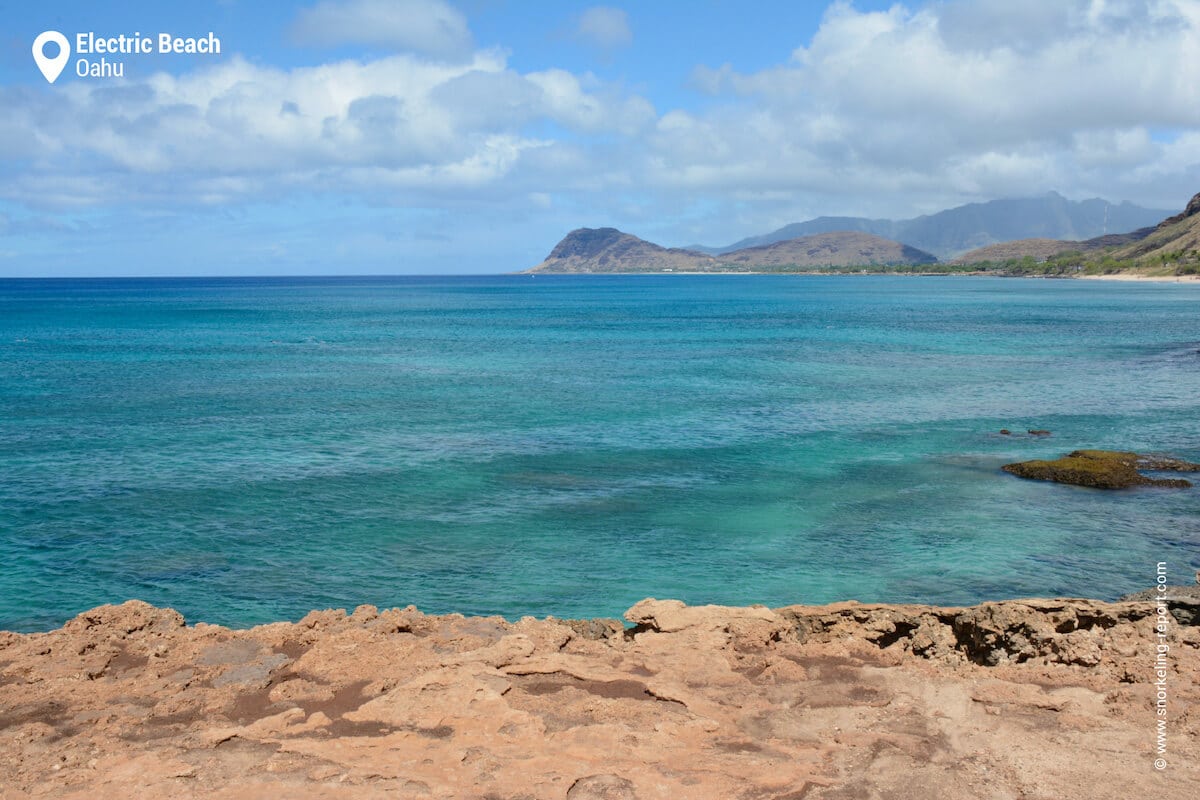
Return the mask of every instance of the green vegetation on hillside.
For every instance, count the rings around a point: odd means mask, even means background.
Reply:
[[[1066,251],[1040,261],[1031,256],[1001,261],[987,261],[961,265],[966,271],[989,272],[1008,275],[1051,276],[1106,275],[1125,272],[1164,276],[1200,274],[1200,251],[1194,250],[1187,251],[1181,250],[1157,254],[1150,258],[1117,258],[1110,250],[1087,254],[1077,250]]]
[[[878,264],[838,265],[812,265],[784,264],[747,266],[739,264],[722,264],[721,271],[734,272],[776,274],[876,274],[932,275],[943,274],[969,274],[981,272],[977,265],[968,265],[934,262],[936,263],[882,265]]]
[[[1086,275],[1107,275],[1119,273],[1133,273],[1157,276],[1190,275],[1200,274],[1200,249],[1161,252],[1149,258],[1116,258],[1111,251],[1087,253],[1075,250],[1060,253],[1040,261],[1033,256],[968,263],[941,263],[882,265],[845,265],[803,266],[792,264],[768,266],[757,265],[744,271],[779,273],[859,274],[863,273],[882,274],[936,275],[941,274],[991,274],[999,276],[1023,276],[1076,277]],[[722,265],[724,270],[739,271],[738,265]]]

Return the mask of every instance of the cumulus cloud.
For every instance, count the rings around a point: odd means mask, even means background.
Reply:
[[[812,41],[796,49],[783,64],[744,74],[727,65],[696,67],[692,85],[719,101],[710,112],[661,119],[656,136],[662,179],[684,182],[694,188],[715,183],[770,188],[789,181],[799,195],[874,195],[877,211],[895,211],[900,193],[932,206],[963,198],[1026,194],[1052,189],[1154,199],[1123,170],[1139,169],[1165,175],[1168,160],[1179,165],[1179,150],[1151,133],[1190,131],[1200,127],[1200,86],[1186,67],[1200,59],[1200,7],[1187,1],[1107,2],[1080,0],[1049,4],[1027,0],[958,1],[912,9],[898,4],[882,12],[859,12],[847,3],[832,5]],[[1200,163],[1183,163],[1184,174],[1157,186],[1160,196],[1185,191],[1183,183],[1200,181]]]
[[[459,58],[470,54],[473,43],[466,19],[458,10],[442,0],[323,0],[316,5],[300,12],[292,27],[292,37],[297,43],[325,47],[353,44],[373,46],[399,51],[407,51],[445,58]]]
[[[719,64],[696,66],[691,83],[709,96],[695,107],[657,109],[647,98],[589,75],[554,67],[519,72],[500,51],[471,49],[465,21],[445,3],[418,4],[457,21],[446,44],[420,54],[390,38],[401,53],[283,70],[234,58],[182,75],[165,74],[108,85],[73,80],[50,92],[0,85],[0,196],[30,209],[84,206],[267,203],[294,193],[334,193],[386,204],[442,208],[471,201],[505,214],[526,200],[530,209],[574,208],[573,223],[619,223],[650,234],[648,219],[677,220],[656,229],[667,243],[720,242],[821,213],[903,217],[970,201],[1059,190],[1076,197],[1096,195],[1168,208],[1180,205],[1200,187],[1200,85],[1187,65],[1200,63],[1200,5],[1180,0],[1067,0],[1053,5],[1022,0],[959,1],[862,13],[846,3],[831,6],[814,37],[756,72]],[[360,0],[314,6],[312,16],[333,9],[418,8]]]
[[[629,25],[627,14],[624,10],[611,7],[597,6],[586,9],[579,17],[576,33],[581,40],[605,50],[610,50],[632,45],[633,35]]]
[[[345,192],[394,203],[416,203],[455,191],[495,190],[522,181],[551,188],[569,185],[572,176],[553,172],[537,175],[536,159],[523,176],[514,174],[530,151],[579,147],[591,136],[632,136],[655,123],[655,111],[645,99],[617,94],[598,82],[556,69],[522,74],[508,68],[503,54],[486,50],[460,62],[433,61],[402,53],[367,62],[347,61],[290,69],[265,68],[236,56],[215,66],[176,76],[161,72],[141,81],[107,85],[76,82],[55,93],[36,93],[17,87],[0,87],[0,103],[15,110],[0,120],[0,141],[22,142],[0,164],[15,174],[0,187],[0,197],[48,207],[103,205],[118,197],[126,202],[211,204],[259,200],[291,191]],[[577,139],[569,146],[528,129],[549,122]]]

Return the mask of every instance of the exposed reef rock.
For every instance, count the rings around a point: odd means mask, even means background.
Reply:
[[[1056,460],[1034,460],[1003,465],[1002,469],[1019,477],[1104,489],[1117,489],[1141,486],[1187,488],[1193,485],[1185,479],[1152,478],[1142,474],[1141,470],[1154,471],[1189,472],[1200,471],[1200,464],[1165,456],[1142,455],[1131,452],[1099,450],[1078,450]],[[1035,436],[1044,432],[1029,431]]]
[[[203,624],[188,628],[179,614],[135,601],[85,612],[54,632],[23,635],[0,632],[0,797],[439,798],[551,798],[835,800],[854,798],[1126,798],[1142,796],[1151,784],[1155,798],[1193,798],[1200,787],[1200,627],[1178,621],[1199,619],[1200,599],[1180,595],[1161,616],[1156,602],[1107,603],[1085,600],[1020,600],[958,608],[847,603],[779,608],[689,607],[678,601],[644,600],[627,612],[630,629],[613,620],[573,621],[427,616],[413,608],[313,612],[297,623],[278,623],[241,631]],[[1153,771],[1153,719],[1158,667],[1170,687],[1168,768]]]

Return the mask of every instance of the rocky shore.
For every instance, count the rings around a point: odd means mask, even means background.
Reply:
[[[961,608],[846,603],[778,608],[688,607],[676,601],[643,600],[626,613],[631,628],[615,620],[572,621],[428,616],[415,609],[316,611],[299,621],[239,630],[186,622],[177,612],[134,601],[85,612],[53,632],[22,635],[0,631],[0,797],[447,798],[614,800],[664,798],[799,800],[870,798],[1188,798],[1200,796],[1200,614],[1200,599],[1178,591],[1160,615],[1156,599],[1114,603],[1085,600],[1014,600]],[[1156,692],[1166,691],[1166,753],[1156,754]]]

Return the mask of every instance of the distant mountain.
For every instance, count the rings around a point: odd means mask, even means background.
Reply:
[[[805,236],[827,233],[852,231],[866,233],[886,238],[892,238],[895,233],[898,223],[889,220],[852,217],[830,217],[824,216],[803,222],[789,224],[770,233],[758,236],[748,237],[725,247],[708,247],[701,245],[690,245],[689,249],[714,255],[719,255],[753,247],[758,247]]]
[[[1123,233],[1155,224],[1171,211],[1141,208],[1128,202],[1113,204],[1099,198],[1075,202],[1053,192],[1039,197],[998,200],[961,206],[937,213],[899,221],[853,217],[822,217],[785,226],[769,234],[747,238],[723,248],[692,247],[696,251],[716,255],[802,236],[837,231],[859,231],[894,240],[933,254],[942,259],[952,258],[970,250],[998,243],[1022,239],[1084,240],[1115,233]]]
[[[1070,251],[1088,253],[1125,245],[1144,239],[1155,231],[1155,227],[1146,227],[1126,234],[1109,234],[1081,241],[1073,241],[1037,238],[1016,240],[985,246],[960,255],[951,262],[955,264],[969,264],[990,261],[1002,261],[1030,256],[1040,261]]]
[[[1019,259],[1029,256],[1041,261],[1058,254],[1078,247],[1080,243],[1055,239],[1029,238],[994,244],[972,250],[955,258],[952,263],[957,264],[974,264],[982,262],[1001,262],[1011,259]]]
[[[1043,239],[1026,239],[991,245],[964,253],[952,263],[962,265],[980,265],[984,262],[1002,262],[1032,257],[1040,263],[1058,256],[1065,256],[1055,264],[1048,264],[1047,268],[1094,274],[1121,272],[1156,274],[1194,274],[1200,270],[1200,193],[1190,200],[1184,211],[1164,219],[1156,226],[1143,228],[1124,234],[1109,234],[1081,241],[1070,241]],[[1079,253],[1078,258],[1070,253]]]
[[[600,273],[682,271],[718,271],[719,265],[716,259],[709,255],[683,249],[665,248],[612,228],[582,228],[572,231],[558,243],[542,263],[527,271],[531,272]]]
[[[739,250],[715,256],[686,249],[668,249],[612,228],[589,229],[583,228],[571,232],[559,242],[543,262],[527,271],[565,273],[693,272],[751,271],[796,271],[825,267],[908,265],[932,264],[937,259],[930,254],[871,234],[845,231],[807,236]]]
[[[932,254],[870,233],[840,231],[799,237],[761,246],[744,248],[715,257],[719,262],[750,267],[776,267],[793,266],[798,268],[860,266],[879,266],[903,264],[929,264],[938,261]]]

